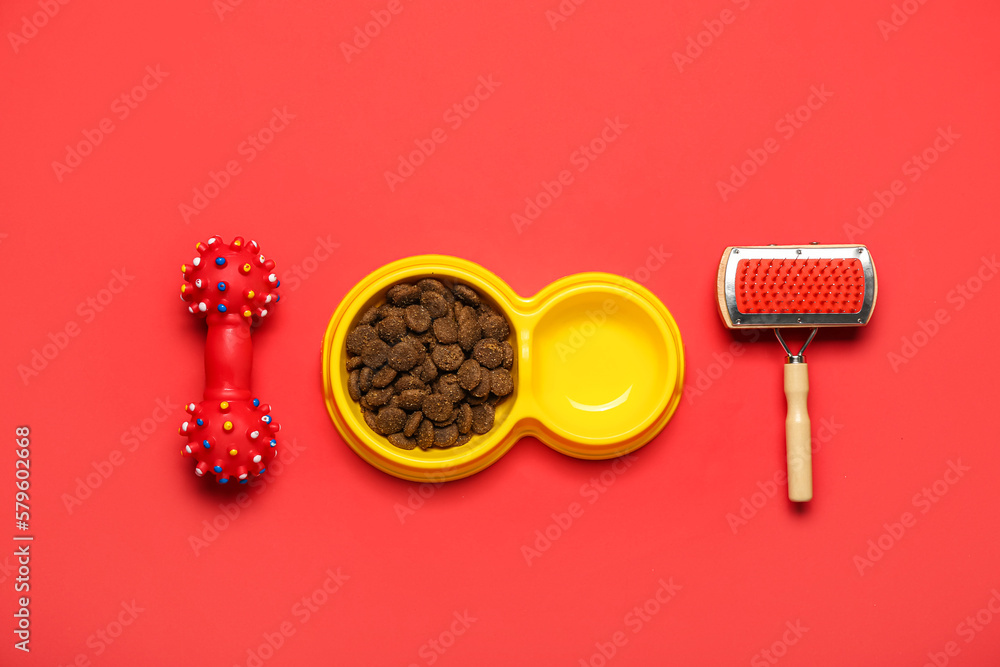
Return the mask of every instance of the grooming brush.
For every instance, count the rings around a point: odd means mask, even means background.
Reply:
[[[725,248],[718,272],[717,294],[720,313],[726,326],[731,329],[754,328],[772,328],[787,355],[784,370],[784,389],[787,401],[786,434],[789,499],[802,503],[812,498],[811,426],[807,410],[808,370],[803,354],[820,327],[862,326],[868,323],[876,302],[877,288],[875,269],[867,248],[862,245],[820,245],[815,243],[807,246],[743,246]],[[793,354],[780,334],[780,328],[812,328],[811,333],[797,354]]]

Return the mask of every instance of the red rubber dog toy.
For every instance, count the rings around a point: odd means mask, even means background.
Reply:
[[[277,454],[276,434],[281,428],[270,415],[270,406],[252,397],[250,385],[252,362],[251,328],[260,324],[280,298],[275,290],[280,284],[274,272],[274,261],[265,259],[256,242],[237,237],[227,246],[219,236],[212,236],[206,243],[197,243],[198,257],[181,267],[185,282],[181,287],[181,298],[195,317],[206,321],[208,329],[205,351],[205,400],[185,406],[191,418],[180,426],[179,433],[189,439],[181,454],[196,460],[195,472],[199,477],[211,472],[219,483],[225,484],[235,478],[241,485],[262,474]]]

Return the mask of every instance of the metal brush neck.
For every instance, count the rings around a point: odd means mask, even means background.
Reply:
[[[775,328],[774,331],[777,338],[786,353],[786,363],[793,364],[800,364],[805,363],[804,352],[818,332],[818,328],[813,328],[807,339],[800,349],[798,354],[793,354],[781,335],[779,329]]]

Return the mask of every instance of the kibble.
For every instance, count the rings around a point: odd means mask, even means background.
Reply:
[[[450,447],[456,444],[459,435],[457,427],[453,424],[440,428],[434,428],[434,445],[441,448],[445,448]]]
[[[413,437],[408,437],[403,433],[394,433],[387,437],[388,441],[395,446],[401,449],[408,450],[414,449],[417,445],[416,441]]]
[[[440,345],[435,348],[431,354],[432,360],[438,369],[448,372],[457,370],[465,360],[465,357],[461,347],[455,343],[451,345]]]
[[[465,397],[465,393],[460,386],[458,376],[450,373],[439,378],[436,384],[435,388],[438,393],[455,403],[459,402]]]
[[[408,437],[412,437],[417,432],[418,428],[422,421],[423,417],[422,412],[418,410],[409,415],[403,430],[403,434]],[[471,413],[470,418],[471,420]]]
[[[479,434],[484,434],[490,430],[494,426],[495,408],[487,403],[472,408],[472,413],[471,428],[474,433]]]
[[[389,347],[385,342],[377,338],[376,339],[366,342],[361,353],[365,365],[373,369],[379,368],[385,364],[387,360]]]
[[[482,319],[481,326],[483,337],[495,339],[499,341],[503,341],[509,336],[509,326],[504,318],[494,314]]]
[[[462,349],[467,352],[471,350],[482,337],[482,330],[477,316],[472,308],[464,308],[459,311],[457,316],[458,328],[458,341]]]
[[[436,292],[442,295],[446,295],[449,294],[449,290],[440,281],[430,278],[420,280],[417,284],[418,289],[422,292],[427,291],[431,291]]]
[[[437,342],[443,344],[452,344],[457,342],[459,333],[458,325],[454,318],[449,315],[445,315],[434,320],[432,327]]]
[[[403,317],[405,310],[387,303],[380,306],[377,311],[376,317],[379,320],[393,316]]]
[[[471,286],[459,284],[450,288],[436,278],[426,278],[419,281],[394,284],[386,293],[386,302],[366,309],[346,338],[347,394],[360,404],[365,424],[395,447],[403,450],[459,447],[469,442],[473,436],[488,433],[495,423],[496,404],[514,392],[515,382],[512,373],[516,353],[510,341],[511,327],[505,316],[487,305]]]
[[[365,396],[371,408],[376,408],[387,404],[393,396],[393,391],[391,387],[388,387],[380,389],[373,389],[366,393]]]
[[[472,422],[472,407],[466,403],[463,403],[459,409],[459,413],[456,420],[456,424],[458,429],[461,434],[465,434],[470,431]]]
[[[491,375],[489,371],[483,370],[481,373],[480,383],[476,387],[469,392],[474,398],[484,399],[489,395],[491,386]]]
[[[468,286],[459,284],[453,290],[454,296],[467,305],[475,307],[480,305],[480,301],[477,293]]]
[[[439,292],[430,290],[422,293],[420,299],[420,303],[432,318],[438,318],[447,315],[450,311],[450,304]]]
[[[372,390],[374,373],[371,367],[365,366],[359,371],[359,389],[362,394],[365,394]]]
[[[418,354],[418,363],[422,363],[424,357],[426,353],[427,348],[431,342],[435,341],[432,333],[428,332],[422,334],[410,333],[405,336],[403,341],[409,343]]]
[[[395,369],[388,365],[386,365],[373,374],[371,381],[371,386],[378,388],[384,388],[394,381],[398,373]]]
[[[418,333],[422,333],[428,330],[432,323],[432,317],[429,311],[422,305],[417,304],[408,306],[405,313],[405,322],[407,327],[411,330]]]
[[[447,419],[450,415],[453,408],[453,401],[442,395],[436,393],[425,396],[422,402],[422,411],[425,417],[434,421],[442,421]]]
[[[422,449],[428,449],[434,445],[434,427],[431,421],[424,419],[419,426],[416,435],[416,439],[418,446]]]
[[[403,410],[397,407],[386,406],[380,409],[377,415],[376,420],[380,432],[384,435],[389,435],[401,431],[405,424],[407,416]]]
[[[359,378],[360,372],[357,370],[352,370],[348,377],[348,392],[352,400],[359,401],[362,395],[359,384]]]
[[[412,389],[427,390],[427,385],[422,380],[410,374],[400,375],[394,386],[396,393],[401,393],[407,390]]]
[[[501,365],[504,357],[502,348],[499,342],[491,338],[486,338],[477,342],[472,353],[473,358],[488,369],[494,369]]]
[[[389,344],[394,344],[399,342],[407,334],[407,326],[403,317],[398,315],[392,315],[379,321],[376,327],[377,332],[380,338]]]
[[[347,349],[349,353],[357,355],[363,354],[364,348],[366,344],[377,339],[378,335],[372,327],[366,325],[362,325],[355,328],[347,337]]]
[[[387,356],[388,367],[397,371],[408,371],[414,367],[418,362],[418,353],[414,345],[410,341],[402,340],[392,347]]]
[[[369,325],[376,321],[379,317],[378,312],[378,307],[372,306],[363,314],[359,321],[359,325]]]
[[[504,397],[510,394],[513,390],[513,380],[510,374],[506,369],[500,368],[490,371],[490,391],[495,395],[499,397]]]
[[[420,410],[423,403],[424,397],[429,393],[425,390],[415,389],[409,389],[398,394],[399,400],[399,407],[409,411]]]
[[[419,373],[419,378],[424,382],[431,382],[437,377],[438,373],[437,368],[430,357],[428,356],[418,369]]]
[[[418,302],[421,294],[418,286],[402,283],[394,286],[388,290],[387,296],[387,300],[394,305],[399,306],[407,306]]]
[[[458,370],[458,377],[460,386],[466,390],[471,390],[478,386],[481,378],[481,367],[477,361],[473,359],[468,359],[463,362]]]
[[[454,423],[458,416],[459,411],[457,408],[453,408],[452,412],[446,419],[439,421],[434,422],[436,427],[441,427],[448,426]]]

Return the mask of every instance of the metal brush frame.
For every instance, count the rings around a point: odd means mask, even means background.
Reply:
[[[798,354],[793,355],[790,349],[781,335],[780,330],[776,328],[774,331],[777,338],[786,353],[786,363],[793,364],[805,363],[804,352],[818,332],[818,328],[813,328],[805,343],[801,347]]]
[[[727,261],[725,275],[725,304],[733,327],[812,328],[818,326],[858,326],[866,324],[871,316],[875,299],[875,275],[872,260],[866,248],[862,246],[825,247],[821,246],[754,246],[750,247],[734,247]],[[825,259],[858,259],[862,265],[865,282],[865,288],[861,310],[855,313],[742,313],[736,308],[735,281],[738,264],[740,259],[774,259],[778,260]],[[789,352],[789,358],[802,355],[793,355]]]

